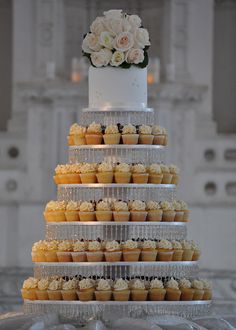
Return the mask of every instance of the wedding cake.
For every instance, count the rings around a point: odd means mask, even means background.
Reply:
[[[34,264],[34,276],[25,280],[22,289],[25,313],[38,313],[55,311],[65,316],[79,319],[83,323],[92,317],[106,319],[125,316],[144,317],[145,315],[172,314],[184,316],[189,318],[209,312],[212,297],[211,284],[206,280],[197,278],[198,262],[200,255],[200,249],[194,241],[187,240],[187,223],[191,217],[186,202],[176,199],[176,188],[179,182],[180,176],[177,166],[164,163],[164,151],[168,143],[168,136],[166,130],[158,125],[156,116],[153,110],[147,107],[147,79],[148,51],[150,44],[148,31],[142,27],[141,19],[136,15],[128,15],[119,10],[110,10],[94,20],[82,43],[83,54],[90,60],[89,77],[89,107],[83,110],[80,116],[80,122],[72,125],[68,134],[69,160],[67,164],[59,164],[55,169],[54,180],[57,187],[57,200],[48,202],[45,208],[46,236],[45,240],[35,242],[32,248],[32,260]]]

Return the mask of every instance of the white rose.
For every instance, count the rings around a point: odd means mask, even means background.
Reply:
[[[112,56],[110,63],[112,66],[116,66],[116,67],[123,63],[125,59],[124,53],[120,51],[115,51]]]
[[[109,49],[112,49],[113,47],[113,43],[114,39],[111,34],[111,33],[107,31],[103,31],[100,36],[99,39],[99,41],[100,45],[101,45]]]
[[[82,48],[84,52],[88,53],[92,53],[94,51],[99,51],[101,48],[98,37],[94,34],[92,33],[88,33],[85,37],[82,43]]]
[[[111,33],[112,36],[114,37],[119,34],[123,31],[122,19],[106,19],[105,17],[104,23],[106,30]]]
[[[103,12],[104,16],[109,19],[111,18],[112,19],[118,19],[122,18],[122,10],[111,10]]]
[[[126,51],[133,47],[134,43],[134,39],[132,34],[129,32],[122,32],[115,38],[114,43],[114,48],[117,50],[122,51]]]
[[[144,51],[141,49],[137,49],[133,48],[129,50],[126,54],[126,61],[127,63],[131,63],[138,64],[143,62],[144,60]]]
[[[135,48],[139,48],[143,49],[145,46],[149,46],[150,44],[149,38],[149,34],[147,30],[143,28],[139,28],[135,30],[134,39],[134,46]]]
[[[96,35],[98,35],[99,36],[104,30],[105,32],[104,19],[103,17],[97,17],[92,23],[90,27],[90,31]]]
[[[141,20],[139,16],[137,15],[129,15],[128,18],[128,20],[132,28],[132,30],[136,30],[135,29],[140,27],[141,25]]]
[[[95,67],[99,67],[106,66],[108,65],[110,61],[112,56],[112,52],[110,50],[106,49],[102,49],[98,52],[93,52],[91,55],[91,59],[92,63]]]

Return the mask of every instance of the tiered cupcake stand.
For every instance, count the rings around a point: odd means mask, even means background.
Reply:
[[[88,302],[74,301],[37,301],[25,301],[24,307],[25,313],[34,313],[57,312],[67,317],[76,318],[83,322],[92,318],[101,318],[105,321],[113,316],[120,317],[130,316],[137,317],[144,317],[148,315],[162,314],[177,315],[189,318],[210,313],[211,301],[143,301],[130,301],[126,302],[110,301],[105,302],[93,301]],[[181,240],[187,237],[187,222],[96,222],[51,222],[46,224],[46,239],[84,239],[91,240],[99,238],[103,240],[151,239],[172,239]],[[144,278],[153,277],[196,277],[198,266],[196,261],[182,261],[178,262],[119,262],[111,263],[107,262],[37,263],[34,268],[34,275],[39,278],[53,275],[70,276],[74,275],[111,278],[125,277],[129,278],[136,277]],[[70,184],[58,185],[58,200],[98,200],[102,198],[114,198],[124,200],[138,199],[146,201],[151,200],[167,200],[172,201],[176,195],[176,185],[136,184],[130,184]],[[145,161],[147,165],[156,162],[164,162],[164,151],[165,147],[157,145],[124,145],[86,145],[69,147],[69,163],[86,162],[100,162],[104,160],[133,163]],[[108,109],[104,110],[98,109],[84,109],[81,115],[80,122],[87,125],[94,121],[106,124],[117,123],[125,124],[129,123],[136,124],[153,124],[155,120],[153,110],[149,109]]]

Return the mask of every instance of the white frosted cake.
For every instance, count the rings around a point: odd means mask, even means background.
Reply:
[[[147,107],[147,69],[145,68],[132,67],[127,69],[107,67],[99,68],[95,68],[91,66],[89,69],[89,108],[126,108],[141,109]]]

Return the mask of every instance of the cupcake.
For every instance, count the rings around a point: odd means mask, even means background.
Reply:
[[[110,203],[108,201],[100,200],[96,205],[96,217],[97,221],[111,221],[112,219],[112,212]]]
[[[120,133],[117,125],[111,124],[112,125],[108,125],[105,130],[105,134],[103,136],[104,144],[109,145],[115,145],[120,143],[120,139],[121,135]]]
[[[135,262],[139,261],[140,254],[141,250],[138,246],[138,241],[128,240],[124,242],[123,247],[123,258],[125,262],[131,262],[129,261]]]
[[[76,184],[81,183],[80,174],[80,169],[82,165],[80,164],[66,164],[67,173],[66,174],[66,178],[67,182],[65,183],[72,184]]]
[[[102,143],[103,136],[102,133],[102,127],[101,125],[94,122],[88,126],[85,136],[86,144],[91,145],[97,145]]]
[[[131,124],[127,124],[129,125],[124,125],[122,129],[122,138],[123,144],[130,145],[134,145],[138,144],[139,134],[137,134],[137,130],[135,126]]]
[[[163,130],[161,126],[155,125],[153,126],[152,127],[152,135],[154,136],[153,143],[155,145],[164,145],[165,137],[163,133]]]
[[[50,282],[48,278],[41,278],[38,282],[37,286],[36,295],[38,300],[49,300],[48,294],[47,289],[48,291],[49,284]]]
[[[71,253],[73,248],[72,243],[70,240],[61,240],[63,241],[59,242],[58,247],[57,257],[59,262],[72,262],[72,258]]]
[[[174,251],[172,261],[182,261],[183,253],[183,249],[181,243],[178,241],[174,240],[170,243],[172,243],[172,246]]]
[[[72,301],[77,300],[77,296],[76,292],[78,285],[78,280],[75,278],[73,278],[66,281],[63,281],[62,285],[62,289],[61,292],[63,300],[68,301]]]
[[[93,300],[94,297],[95,285],[93,280],[89,278],[85,278],[87,279],[83,279],[80,281],[79,282],[77,293],[78,297],[80,301],[89,301]]]
[[[80,221],[95,221],[96,219],[94,208],[94,203],[85,201],[81,203],[79,209],[79,215]]]
[[[163,301],[165,299],[166,291],[164,288],[163,282],[161,281],[156,278],[152,280],[151,280],[150,284],[149,293],[149,299],[152,301]]]
[[[173,204],[170,202],[166,201],[162,201],[160,204],[161,209],[163,210],[162,221],[167,222],[173,222],[175,220],[175,216],[176,212],[174,210]]]
[[[181,210],[183,211],[183,222],[188,222],[189,220],[189,216],[190,212],[186,203],[187,202],[181,201],[177,201],[179,202],[181,206]]]
[[[132,182],[136,184],[146,184],[148,181],[149,174],[147,173],[146,168],[143,164],[137,164],[133,165],[131,170],[132,174]]]
[[[204,288],[203,284],[201,280],[193,280],[192,283],[192,288],[194,289],[193,300],[202,300],[204,295]]]
[[[54,201],[52,200],[48,202],[45,208],[44,215],[45,220],[48,222],[62,222],[66,221],[65,214],[66,206],[66,202],[64,201]]]
[[[173,207],[175,212],[175,216],[174,221],[177,222],[181,222],[183,221],[183,217],[184,213],[181,207],[181,205],[178,201],[174,200],[172,204]]]
[[[33,277],[30,277],[24,281],[23,284],[21,291],[22,297],[25,300],[36,300],[37,298],[36,292],[38,285],[38,279],[37,279]]]
[[[89,241],[88,244],[88,251],[86,253],[87,258],[88,262],[101,262],[103,260],[103,256],[102,245],[99,241],[95,240],[93,241]]]
[[[50,300],[62,300],[62,292],[61,294],[62,286],[62,278],[54,278],[56,279],[52,279],[52,280],[49,284],[47,292],[48,292],[49,301]]]
[[[64,165],[59,164],[59,165],[56,166],[55,170],[55,174],[53,178],[56,185],[57,184],[62,184],[67,183],[67,167]]]
[[[168,143],[168,139],[167,130],[164,128],[162,128],[162,133],[164,136],[164,142],[163,144],[165,147]]]
[[[129,221],[130,215],[128,203],[123,201],[115,201],[113,204],[113,215],[114,221],[119,222],[124,222]]]
[[[149,221],[158,222],[162,221],[162,217],[163,211],[161,208],[159,203],[155,201],[148,201],[146,204],[146,208],[148,212],[147,216],[147,220]]]
[[[170,173],[172,174],[172,178],[170,183],[173,184],[177,185],[179,182],[179,172],[180,172],[178,167],[172,164],[169,167]]]
[[[161,170],[163,175],[162,182],[160,183],[165,184],[171,184],[172,180],[173,174],[170,173],[170,171],[169,166],[163,164],[159,165],[161,166]]]
[[[75,145],[74,139],[74,135],[76,131],[78,125],[77,123],[73,123],[75,124],[71,125],[68,136],[67,137],[67,142],[69,146],[71,146]]]
[[[188,240],[184,240],[180,242],[182,243],[181,244],[183,249],[183,254],[182,261],[192,261],[192,259],[194,252],[192,248],[192,246],[191,242],[187,241]]]
[[[113,181],[113,168],[112,164],[107,162],[102,162],[104,163],[99,164],[97,168],[97,173],[96,175],[98,184],[99,183],[112,183]]]
[[[76,123],[70,127],[70,129],[68,138],[68,142],[69,142],[73,140],[73,144],[72,145],[85,145],[86,143],[85,137],[86,131],[86,127],[81,126]],[[68,144],[71,145],[70,143]]]
[[[66,206],[65,216],[67,221],[70,222],[70,221],[74,222],[75,221],[79,221],[79,213],[80,203],[75,201],[69,201]]]
[[[147,125],[141,125],[139,128],[139,144],[144,144],[151,145],[153,142],[154,136],[152,134],[152,127]]]
[[[148,291],[145,286],[144,282],[138,279],[135,279],[131,285],[131,300],[136,301],[146,301],[147,299]]]
[[[114,178],[116,183],[121,183],[125,184],[126,183],[130,183],[131,179],[131,172],[130,165],[126,163],[118,163],[115,168]]]
[[[141,245],[141,261],[146,261],[150,262],[152,261],[156,261],[157,253],[157,249],[156,242],[152,240],[144,240]]]
[[[75,240],[72,245],[73,251],[71,253],[72,258],[73,262],[83,262],[87,261],[86,255],[87,243],[86,241],[79,240]]]
[[[161,164],[153,163],[155,164],[151,164],[148,169],[149,174],[148,183],[157,184],[161,184],[162,182],[163,176],[162,171],[160,165]]]
[[[169,301],[179,301],[181,296],[181,292],[179,288],[178,282],[172,278],[170,280],[166,282],[165,286],[166,292],[166,300]]]
[[[97,182],[96,173],[96,164],[92,163],[84,163],[80,168],[80,174],[81,182],[84,184],[95,183]]]
[[[116,280],[113,287],[113,297],[115,301],[128,301],[130,296],[129,284],[128,280],[125,280],[121,278],[120,278]]]
[[[158,260],[161,261],[172,261],[173,255],[173,247],[171,242],[165,239],[163,239],[157,242],[158,256]]]
[[[201,280],[203,284],[203,288],[204,292],[202,299],[203,300],[211,300],[212,298],[212,286],[211,282],[210,282],[206,280]]]
[[[46,241],[42,240],[39,241],[34,243],[32,249],[32,254],[31,252],[32,258],[32,262],[45,262],[46,260],[45,252],[47,251],[47,246]]]
[[[121,260],[122,254],[121,247],[119,243],[117,241],[113,240],[114,241],[110,241],[106,242],[105,246],[105,250],[104,254],[105,256],[105,260],[108,262],[118,262]]]
[[[193,241],[189,242],[191,243],[191,245],[193,252],[192,261],[196,261],[200,259],[201,252],[199,246]]]
[[[142,222],[146,221],[148,211],[147,213],[146,208],[146,204],[144,201],[138,200],[134,200],[129,203],[130,209],[130,220],[133,221]]]
[[[112,293],[111,286],[108,280],[104,279],[99,279],[97,283],[97,285],[95,291],[95,296],[97,301],[110,301],[111,299]]]
[[[194,293],[194,289],[191,288],[191,282],[188,280],[184,278],[179,280],[179,288],[181,292],[181,296],[180,300],[186,301],[190,301],[193,300]]]
[[[56,240],[52,240],[50,241],[46,241],[47,251],[45,253],[46,261],[49,262],[58,262],[57,252],[58,250],[58,241]]]

